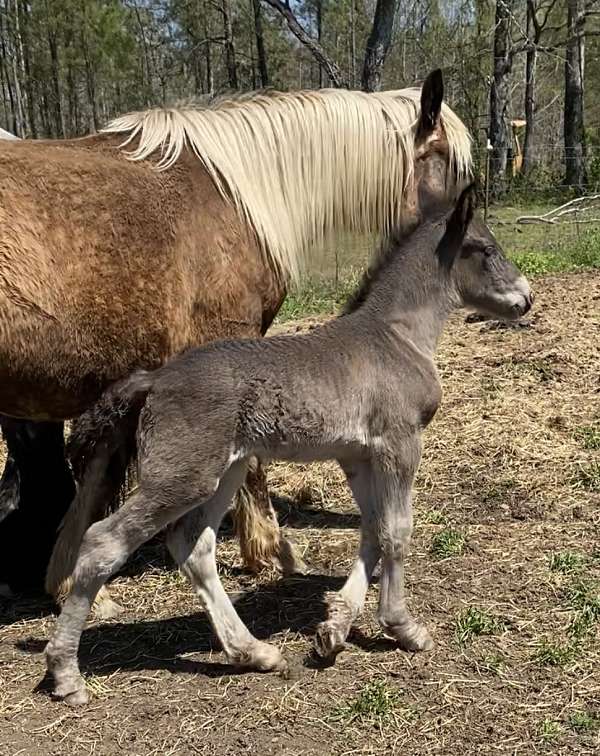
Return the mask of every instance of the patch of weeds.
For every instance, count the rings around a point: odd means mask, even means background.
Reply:
[[[582,711],[573,711],[569,717],[569,725],[574,731],[580,734],[594,734],[600,732],[600,718],[588,712]]]
[[[554,742],[562,733],[562,727],[559,722],[547,718],[540,724],[540,737],[547,742]]]
[[[580,553],[568,551],[552,553],[549,560],[549,569],[554,572],[559,572],[564,574],[576,572],[580,571],[586,563],[586,556]]]
[[[352,722],[357,721],[368,724],[383,725],[396,718],[401,702],[401,694],[384,679],[378,679],[366,684],[354,700],[336,707],[332,715],[333,719],[337,721]],[[414,713],[409,710],[404,710],[403,715],[414,716]]]
[[[432,524],[436,524],[440,525],[446,523],[446,518],[444,513],[440,510],[434,510],[426,510],[422,515],[420,519],[425,523]]]
[[[505,627],[505,623],[501,620],[493,616],[484,610],[471,607],[460,613],[456,620],[455,631],[455,636],[459,644],[463,646],[474,637],[484,635],[493,635],[503,631]]]
[[[537,359],[534,358],[515,362],[514,365],[515,370],[519,372],[526,372],[536,377],[542,382],[548,382],[555,379],[557,377],[555,368],[548,359],[541,358]]]
[[[568,630],[569,636],[576,642],[582,640],[592,631],[594,627],[600,620],[600,594],[595,583],[580,581],[567,588],[567,599],[571,607],[577,611],[570,624]]]
[[[463,553],[465,542],[465,536],[459,531],[451,528],[447,528],[436,533],[431,541],[430,552],[436,559],[443,559],[455,556],[459,556]]]
[[[576,647],[570,643],[565,644],[553,643],[546,638],[542,638],[538,645],[538,649],[535,655],[536,662],[545,666],[554,666],[561,667],[572,661],[577,651]]]
[[[482,667],[487,670],[496,674],[499,674],[505,666],[505,661],[504,657],[500,654],[490,654],[485,656],[481,664]]]
[[[574,436],[582,445],[586,450],[600,450],[600,424],[595,425],[583,426],[575,431]]]
[[[587,465],[580,465],[571,477],[571,483],[574,488],[581,488],[596,492],[600,492],[600,462],[593,462]]]

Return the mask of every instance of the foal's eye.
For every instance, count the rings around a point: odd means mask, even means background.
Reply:
[[[487,258],[488,257],[492,256],[494,254],[495,248],[493,245],[489,245],[484,248],[484,254]]]

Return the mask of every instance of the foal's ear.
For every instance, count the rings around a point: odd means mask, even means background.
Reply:
[[[421,93],[421,110],[418,131],[421,135],[426,135],[432,132],[439,123],[440,115],[444,92],[443,77],[440,69],[434,69],[427,77],[423,85]]]
[[[447,219],[445,232],[437,247],[437,252],[441,263],[446,267],[451,268],[462,245],[470,223],[473,217],[476,203],[476,185],[472,183],[463,190],[456,203],[452,212]]]

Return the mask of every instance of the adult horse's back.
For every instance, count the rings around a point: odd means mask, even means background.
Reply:
[[[417,90],[371,94],[337,91],[262,95],[221,103],[204,110],[154,110],[118,118],[102,135],[71,141],[0,143],[0,412],[17,418],[53,424],[76,416],[94,401],[107,384],[138,367],[154,367],[179,350],[217,338],[258,336],[268,328],[284,297],[287,283],[299,271],[305,251],[334,228],[384,232],[393,225],[413,226],[418,216],[417,193],[419,182],[444,195],[462,183],[469,169],[470,143],[465,127],[449,109],[442,110],[442,78],[437,71]],[[31,464],[25,465],[40,425],[5,424],[10,456],[0,492],[0,506],[9,511],[25,491],[24,474],[29,477],[31,501],[19,503],[29,529],[54,488],[44,479],[31,480]],[[245,496],[241,532],[246,561],[255,566],[285,553],[260,472],[254,487],[258,506]],[[0,582],[13,579],[26,563],[26,540],[11,533],[11,550],[4,549],[5,559],[18,569],[0,571]],[[83,527],[100,512],[70,513],[70,523]],[[57,525],[68,497],[62,469],[62,505],[53,501]],[[66,525],[60,539],[63,550],[74,533]],[[254,538],[259,519],[266,538]],[[4,533],[18,511],[10,515],[0,529]]]

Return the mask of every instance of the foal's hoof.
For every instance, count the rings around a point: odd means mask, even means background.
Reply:
[[[63,699],[66,704],[73,707],[85,705],[89,702],[89,695],[85,687],[66,695]]]
[[[431,651],[434,646],[433,640],[426,627],[415,622],[410,624],[390,625],[381,622],[382,629],[385,636],[395,640],[403,650],[412,652],[425,651]]]
[[[281,653],[276,647],[261,641],[256,641],[249,649],[236,660],[240,665],[262,672],[277,672],[284,677],[288,674],[289,668],[287,662]]]
[[[68,681],[58,682],[55,686],[53,692],[53,697],[62,701],[71,706],[78,706],[87,704],[89,700],[89,695],[82,678],[78,681]]]
[[[337,655],[345,649],[346,634],[343,631],[336,623],[330,621],[326,621],[319,624],[317,628],[314,642],[315,650],[319,657],[326,660],[335,661]]]

